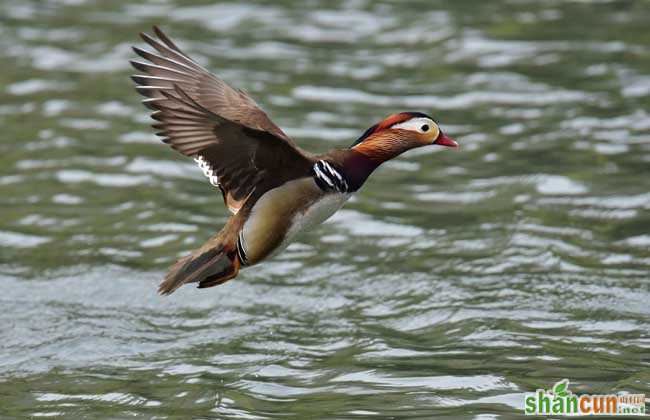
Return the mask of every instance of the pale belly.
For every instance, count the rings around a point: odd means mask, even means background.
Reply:
[[[242,229],[240,240],[249,264],[253,264],[282,250],[302,232],[323,222],[336,212],[349,198],[351,194],[325,193],[315,184],[312,178],[305,178],[289,182],[264,194],[253,207],[249,216]]]

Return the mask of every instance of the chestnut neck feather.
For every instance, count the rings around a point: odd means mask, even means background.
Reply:
[[[403,130],[391,130],[387,131],[380,131],[370,136],[362,142],[354,147],[353,149],[364,155],[369,159],[377,163],[377,165],[394,158],[408,150],[424,145],[411,135],[407,135]]]

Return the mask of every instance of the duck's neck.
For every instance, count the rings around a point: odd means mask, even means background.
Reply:
[[[321,157],[334,164],[344,175],[350,191],[355,192],[361,187],[372,172],[382,163],[372,159],[354,149],[335,149]]]
[[[341,163],[349,184],[352,191],[355,191],[359,189],[370,175],[381,163],[381,162],[371,159],[367,156],[353,149],[344,150],[343,158]]]
[[[374,170],[384,162],[389,160],[412,148],[420,146],[418,143],[405,139],[382,133],[368,138],[349,149],[340,149],[330,152],[327,157],[331,161],[339,166],[344,173],[351,191],[355,191],[359,189]]]

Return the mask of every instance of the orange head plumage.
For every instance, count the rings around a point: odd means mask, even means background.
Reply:
[[[438,145],[450,147],[458,147],[458,143],[444,134],[435,120],[426,114],[418,112],[402,112],[390,116],[371,127],[350,147],[375,161],[382,162],[393,158],[404,152],[413,148],[429,145]]]

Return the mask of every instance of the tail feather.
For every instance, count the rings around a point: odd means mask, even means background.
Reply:
[[[169,270],[163,281],[159,286],[158,292],[163,295],[168,295],[172,293],[184,284],[199,282],[198,288],[211,287],[222,283],[237,276],[240,268],[240,262],[237,250],[238,236],[245,220],[245,212],[241,211],[229,219],[220,232],[211,238],[200,248],[175,263]]]
[[[181,286],[188,283],[199,282],[199,288],[215,286],[235,277],[238,273],[240,265],[236,252],[228,252],[221,244],[206,250],[201,249],[196,252],[177,261],[169,270],[162,283],[159,285],[158,292],[163,295],[168,295],[172,293]]]

